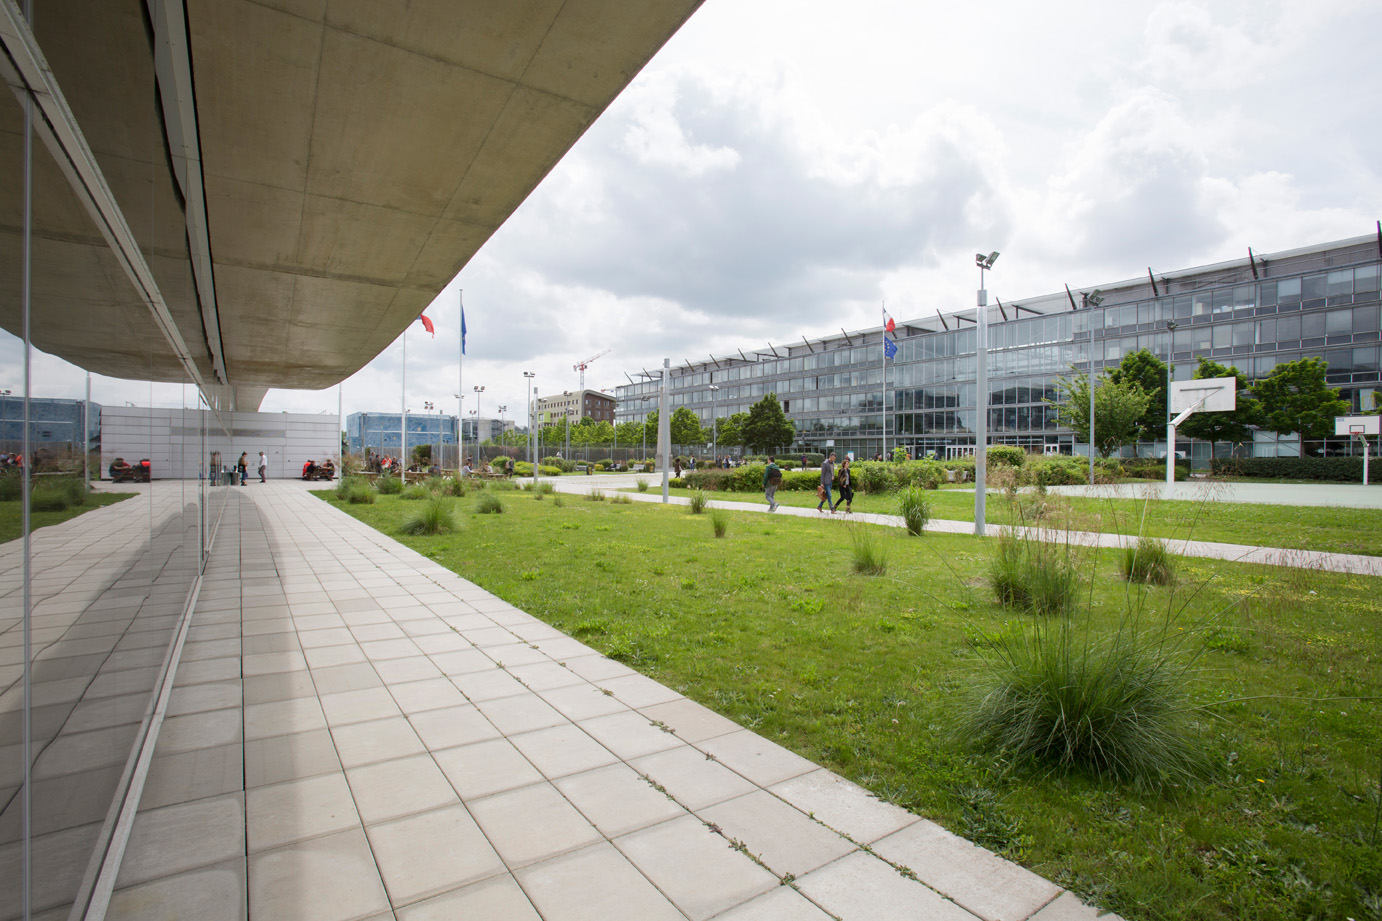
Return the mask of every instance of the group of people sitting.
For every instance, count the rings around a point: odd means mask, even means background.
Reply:
[[[302,480],[333,480],[335,476],[335,465],[329,458],[319,465],[313,460],[309,459],[302,468]]]
[[[109,466],[108,471],[110,478],[113,482],[150,482],[151,476],[151,465],[149,459],[142,459],[136,464],[131,465],[125,461],[123,457],[116,457]]]

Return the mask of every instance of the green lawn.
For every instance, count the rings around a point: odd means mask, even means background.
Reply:
[[[1174,501],[1047,496],[1048,513],[1078,529],[1177,539],[1189,538],[1213,542],[1382,556],[1382,510],[1327,507],[1283,506],[1215,501],[1212,486],[1207,488],[1205,501]],[[974,491],[942,489],[927,493],[934,519],[974,521]],[[856,492],[853,511],[895,515],[895,498]],[[986,504],[986,523],[1011,524],[1015,518],[1001,491],[990,491]],[[779,504],[814,508],[819,501],[813,492],[778,491]],[[712,492],[713,500],[766,505],[762,493]],[[671,495],[688,496],[691,490],[673,489]],[[648,493],[660,493],[660,485],[650,485]]]
[[[72,508],[62,511],[35,511],[31,513],[31,525],[34,530],[43,527],[61,523],[89,511],[119,502],[137,494],[135,493],[94,493],[89,495],[84,506]],[[0,502],[0,543],[14,540],[22,536],[22,504],[17,501]]]
[[[1179,588],[1129,592],[1108,555],[1091,556],[1085,569],[1095,575],[1079,616],[1106,628],[1137,598],[1207,645],[1193,699],[1211,705],[1197,723],[1214,768],[1197,788],[1149,792],[1087,776],[1008,768],[994,756],[968,749],[952,732],[986,647],[1029,629],[1028,618],[995,606],[982,578],[992,543],[965,536],[908,537],[899,529],[878,529],[890,561],[884,577],[852,574],[850,528],[848,522],[732,513],[727,538],[715,540],[708,520],[683,508],[505,492],[503,514],[475,515],[473,495],[455,502],[461,529],[452,535],[398,539],[530,613],[750,728],[1130,919],[1378,918],[1382,905],[1382,719],[1376,700],[1382,681],[1382,604],[1374,578],[1183,560]],[[388,534],[418,504],[388,497],[371,506],[339,506]]]

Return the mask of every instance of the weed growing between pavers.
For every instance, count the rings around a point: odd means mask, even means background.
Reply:
[[[711,708],[959,834],[971,831],[1039,873],[1131,919],[1369,917],[1368,904],[1382,889],[1382,852],[1373,831],[1382,759],[1382,713],[1373,701],[1382,682],[1382,607],[1375,579],[1343,575],[1184,559],[1176,587],[1133,588],[1123,581],[1115,552],[1091,554],[1085,590],[1091,624],[1114,630],[1130,591],[1145,591],[1151,612],[1187,601],[1179,628],[1222,631],[1199,660],[1204,673],[1189,702],[1200,722],[1210,767],[1192,794],[1174,786],[1157,792],[1084,774],[1021,770],[951,742],[958,699],[981,663],[982,646],[1016,634],[1034,619],[997,606],[982,581],[991,542],[930,532],[919,541],[899,529],[878,529],[889,553],[887,575],[864,579],[854,574],[848,528],[839,521],[760,515],[717,540],[701,519],[654,504],[520,502],[461,535],[402,539],[464,577]],[[349,507],[348,512],[391,534],[408,503],[385,497],[375,507]],[[456,503],[463,516],[474,511],[474,496]]]

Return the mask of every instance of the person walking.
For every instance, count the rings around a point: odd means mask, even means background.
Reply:
[[[840,497],[832,508],[832,512],[842,501],[845,505],[845,512],[848,514],[852,512],[852,500],[854,493],[852,486],[850,467],[851,463],[848,455],[842,460],[838,478],[838,484]]]
[[[765,469],[763,482],[766,498],[769,505],[769,512],[775,512],[778,506],[775,498],[775,494],[782,481],[782,470],[776,465],[774,456],[768,456],[768,465]]]
[[[237,472],[239,476],[240,486],[246,485],[248,472],[248,465],[247,452],[242,452],[237,463]]]
[[[259,454],[258,471],[262,483],[266,483],[267,463],[267,456],[262,450]]]
[[[820,500],[818,507],[818,512],[823,512],[826,505],[831,505],[830,514],[836,514],[832,502],[832,491],[834,468],[836,457],[835,453],[831,452],[827,459],[821,464],[820,483],[818,493]]]

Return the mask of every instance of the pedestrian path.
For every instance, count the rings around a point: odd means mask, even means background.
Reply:
[[[1188,540],[1167,540],[1169,552],[1183,556],[1294,567],[1382,577],[1382,557]],[[1118,549],[1136,542],[1136,536],[1030,528],[1023,533],[1036,537],[1071,541],[1079,545]],[[1295,487],[1255,486],[1248,490],[1221,489],[1211,497],[1214,501],[1263,502],[1290,500],[1285,504],[1300,504]],[[1382,488],[1374,495],[1369,487],[1322,487],[1308,495],[1325,504],[1353,507],[1371,507],[1376,498],[1382,498]],[[865,513],[824,515],[814,509],[781,505],[775,514],[840,521],[858,521],[898,528],[906,526],[900,516]],[[563,492],[584,493],[596,489],[611,491],[634,488],[637,476],[595,478],[570,477],[546,480]],[[974,521],[930,520],[925,530],[941,533],[974,534]],[[766,503],[711,500],[708,507],[769,515]],[[1094,494],[1101,496],[1116,495],[1123,498],[1143,498],[1144,485],[1124,487],[1095,487]],[[661,493],[651,487],[647,493],[626,492],[635,501],[662,503]],[[1172,498],[1202,501],[1205,497],[1203,491],[1197,493],[1173,492]],[[990,537],[1009,530],[1004,526],[989,524],[986,529]],[[688,498],[669,496],[669,504],[689,504]],[[1154,491],[1166,484],[1150,484]],[[1089,487],[1074,488],[1089,493]]]
[[[903,810],[587,647],[308,494],[303,483],[282,482],[231,491],[192,619],[107,917],[321,921],[476,918],[491,921],[769,921],[945,919],[949,921],[1078,921],[1098,914],[1060,887]],[[34,560],[41,571],[69,537],[87,529],[128,527],[149,509],[127,501],[48,530]]]

